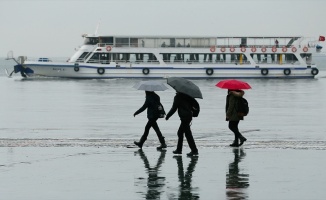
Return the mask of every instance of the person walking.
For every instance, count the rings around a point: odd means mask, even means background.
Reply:
[[[236,111],[237,107],[238,99],[242,97],[244,95],[244,91],[242,90],[228,90],[228,93],[226,99],[226,108],[225,106],[226,112],[226,121],[229,121],[229,128],[234,134],[235,138],[232,144],[229,145],[232,147],[238,147],[242,145],[247,139],[239,132],[238,125],[241,119],[242,120],[243,120],[243,116],[239,116],[237,110]],[[240,139],[240,144],[239,142]]]
[[[160,102],[160,97],[153,91],[145,91],[146,97],[146,99],[144,105],[134,113],[134,117],[142,112],[147,109],[147,115],[148,121],[145,127],[144,133],[143,134],[139,141],[134,141],[134,144],[138,146],[141,149],[148,136],[150,128],[152,127],[155,131],[161,144],[157,149],[159,150],[167,147],[165,140],[160,130],[156,121],[158,120],[159,116],[158,107],[161,103]]]
[[[198,155],[198,150],[195,143],[190,127],[192,120],[192,107],[193,103],[195,100],[191,97],[185,94],[178,92],[177,92],[174,98],[174,101],[172,107],[168,113],[167,114],[165,119],[168,120],[178,109],[178,114],[180,118],[181,122],[181,123],[177,132],[178,138],[177,149],[172,153],[177,154],[182,154],[182,153],[183,140],[184,134],[186,138],[189,146],[191,150],[192,151],[186,155],[189,156],[194,156]]]

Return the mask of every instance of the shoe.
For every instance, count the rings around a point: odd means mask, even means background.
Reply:
[[[235,139],[232,144],[231,144],[228,146],[235,147],[239,147],[239,145],[237,141]]]
[[[182,151],[176,150],[172,152],[174,153],[172,154],[182,154]]]
[[[190,157],[193,156],[198,156],[198,152],[191,152],[186,155]]]
[[[240,146],[246,141],[248,140],[244,137],[243,137],[239,139],[241,140],[240,141],[239,146]]]
[[[163,148],[167,148],[167,146],[164,142],[164,144],[161,144],[158,148],[157,146],[157,150],[162,150]]]
[[[136,144],[141,150],[142,148],[142,146],[143,144],[139,142],[134,141],[135,146]]]

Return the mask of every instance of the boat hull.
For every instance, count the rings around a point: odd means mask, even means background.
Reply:
[[[113,63],[109,65],[63,63],[25,63],[23,68],[28,69],[26,75],[30,77],[35,76],[57,77],[66,78],[95,79],[131,78],[155,78],[180,77],[198,79],[221,78],[314,78],[314,74],[313,70],[318,70],[313,66],[309,67],[305,66],[281,65],[271,65],[262,67],[249,65],[219,66],[211,64],[204,65],[188,64],[181,64],[180,66],[158,65],[153,65],[149,64],[145,65],[130,65],[126,66]]]

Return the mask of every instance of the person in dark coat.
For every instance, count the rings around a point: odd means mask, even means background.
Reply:
[[[146,97],[146,99],[144,105],[138,110],[134,113],[134,117],[140,113],[147,109],[147,115],[148,121],[145,127],[144,133],[141,138],[139,142],[135,141],[134,140],[134,144],[138,146],[141,149],[148,136],[150,128],[153,127],[158,137],[161,144],[157,149],[160,149],[168,147],[167,146],[165,142],[165,140],[160,130],[156,121],[157,121],[159,117],[159,112],[158,114],[157,108],[160,103],[160,98],[155,92],[149,91],[145,91]]]
[[[192,119],[192,112],[193,98],[185,94],[177,92],[177,93],[174,98],[174,101],[172,107],[166,116],[166,120],[168,120],[178,109],[178,114],[180,118],[181,122],[180,126],[177,133],[178,137],[177,149],[172,153],[177,154],[181,154],[182,152],[183,140],[184,134],[186,138],[189,146],[191,150],[192,151],[186,155],[191,156],[198,155],[198,150],[195,143],[190,127],[190,126]]]
[[[243,116],[239,116],[237,110],[236,111],[237,106],[238,98],[243,96],[244,95],[244,91],[240,90],[228,90],[228,94],[226,98],[226,121],[229,121],[229,128],[234,134],[235,138],[232,144],[229,145],[232,147],[238,147],[242,145],[247,139],[239,132],[238,125],[241,119],[242,120],[243,120]],[[240,139],[240,144],[239,142]]]

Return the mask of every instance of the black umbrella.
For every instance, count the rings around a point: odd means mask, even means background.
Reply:
[[[185,94],[194,98],[203,98],[200,90],[199,87],[192,82],[186,79],[179,77],[169,77],[167,80],[167,84],[169,85],[173,88],[178,92]]]

